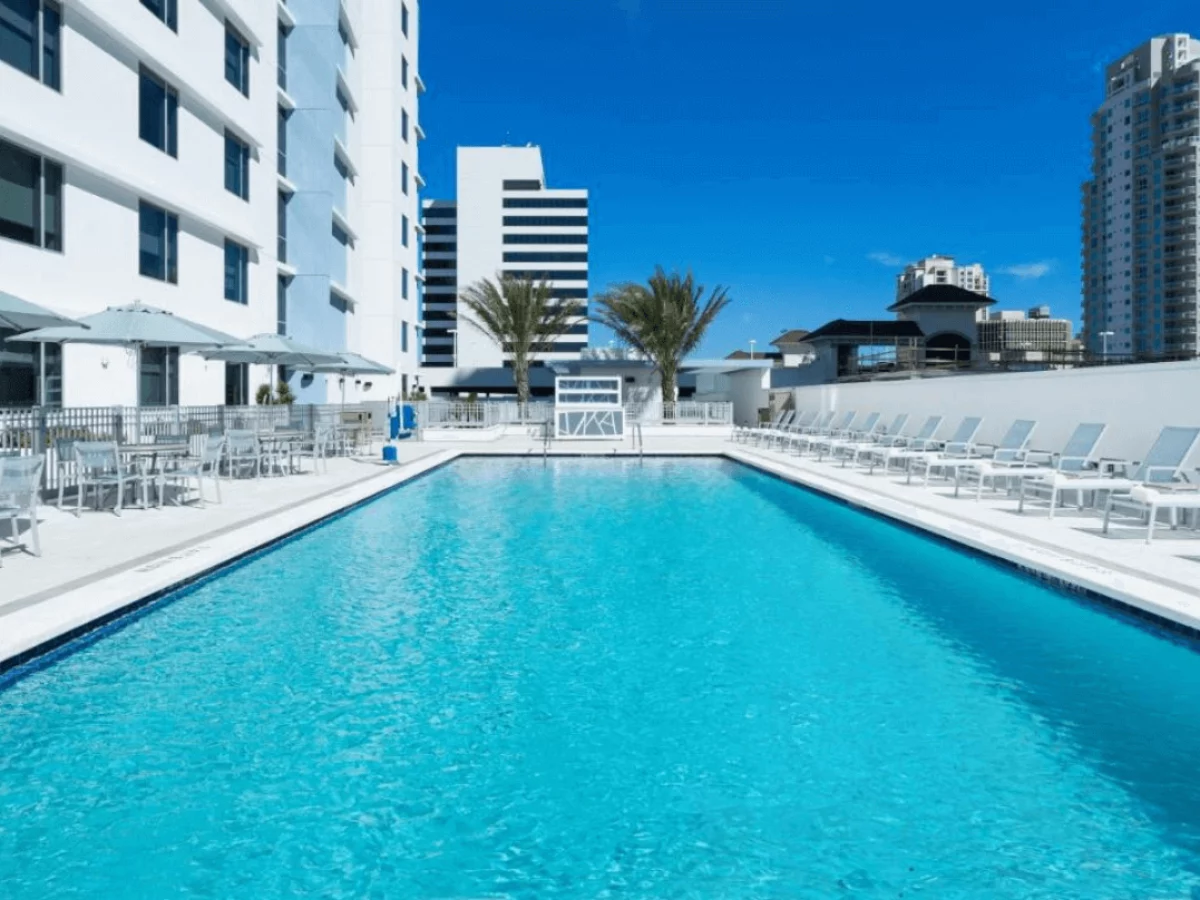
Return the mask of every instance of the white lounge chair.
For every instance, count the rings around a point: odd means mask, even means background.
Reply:
[[[857,417],[857,412],[851,411],[846,413],[839,418],[830,420],[825,427],[803,434],[794,436],[788,443],[795,451],[797,455],[801,455],[816,442],[834,434],[839,434],[846,431]]]
[[[30,525],[30,549],[34,556],[41,556],[37,514],[38,496],[45,457],[41,455],[31,456],[10,456],[0,457],[0,519],[8,520],[12,543],[19,547],[18,518],[26,517]],[[0,566],[4,554],[0,551]]]
[[[947,440],[930,439],[919,442],[915,441],[906,447],[891,449],[886,455],[884,469],[886,473],[894,461],[901,461],[906,471],[911,475],[911,465],[914,460],[936,456],[952,456],[967,457],[975,437],[982,423],[982,417],[966,417],[961,421],[956,429]]]
[[[1143,460],[1138,463],[1129,477],[1107,477],[1099,475],[1074,475],[1064,472],[1053,472],[1040,479],[1022,480],[1017,512],[1023,512],[1027,495],[1045,492],[1049,500],[1049,514],[1052,519],[1060,497],[1065,493],[1076,493],[1081,509],[1084,493],[1104,493],[1111,502],[1114,494],[1128,496],[1135,487],[1173,484],[1178,482],[1183,465],[1200,439],[1200,428],[1171,426],[1163,428]]]
[[[898,440],[903,440],[903,431],[907,423],[908,413],[902,413],[895,416],[889,425],[883,426],[882,422],[877,423],[877,428],[871,433],[861,438],[834,442],[830,448],[831,457],[840,459],[843,468],[851,460],[857,462],[860,453],[868,449],[873,449]]]
[[[876,412],[870,414],[860,423],[838,433],[834,433],[814,440],[810,448],[817,454],[818,460],[822,460],[827,453],[831,453],[833,444],[865,440],[882,428],[881,414]]]
[[[771,430],[780,427],[784,419],[794,415],[793,411],[785,410],[781,410],[777,415],[768,422],[753,426],[735,426],[731,435],[731,441],[736,442],[745,442],[750,434],[761,429]]]
[[[1133,507],[1145,518],[1146,524],[1145,543],[1150,544],[1153,538],[1158,512],[1165,509],[1171,512],[1171,529],[1177,528],[1177,513],[1181,511],[1194,510],[1200,511],[1200,492],[1194,489],[1186,491],[1165,491],[1145,485],[1139,485],[1130,490],[1128,497],[1122,498],[1115,494],[1110,494],[1105,512],[1103,530],[1106,535],[1109,531],[1110,519],[1115,506]]]
[[[803,415],[794,410],[785,412],[782,418],[774,424],[749,430],[745,437],[746,442],[753,439],[756,445],[760,444],[763,440],[787,431],[797,419]]]
[[[812,434],[821,433],[829,426],[833,419],[835,413],[831,411],[826,413],[814,414],[810,417],[806,417],[802,420],[797,420],[792,427],[777,434],[773,439],[778,441],[780,451],[802,437]]]
[[[994,486],[1002,482],[1010,486],[1024,479],[1041,479],[1054,472],[1076,475],[1083,474],[1094,468],[1094,453],[1107,426],[1101,423],[1083,423],[1077,426],[1060,453],[1054,454],[1043,451],[1026,451],[1013,460],[981,459],[971,466],[962,466],[955,470],[955,496],[958,496],[960,484],[969,481],[972,476],[976,479],[976,499],[980,500],[985,486],[989,481]]]
[[[882,466],[886,472],[893,456],[907,449],[925,450],[942,444],[935,438],[943,420],[943,416],[936,415],[928,417],[915,435],[897,435],[886,438],[875,445],[863,446],[856,452],[854,460],[855,465],[866,463],[869,468],[868,474],[872,474],[877,466]]]
[[[926,455],[913,459],[909,468],[908,477],[910,482],[915,470],[920,470],[923,475],[922,483],[927,484],[931,474],[938,471],[947,476],[962,467],[973,467],[983,458],[1006,462],[1015,462],[1024,458],[1028,443],[1037,424],[1035,420],[1016,420],[1006,432],[999,443],[989,451],[969,441],[960,447],[937,454]]]

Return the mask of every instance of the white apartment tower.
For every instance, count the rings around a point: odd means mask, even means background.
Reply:
[[[1197,212],[1200,141],[1200,42],[1184,33],[1154,37],[1105,69],[1105,100],[1092,117],[1092,178],[1082,186],[1082,314],[1084,347],[1092,353],[1140,354],[1149,357],[1198,355],[1197,314],[1200,296],[1197,279],[1198,224]]]
[[[458,293],[481,279],[504,275],[549,281],[556,298],[588,302],[588,191],[581,189],[548,189],[539,147],[522,147],[458,147],[456,199],[425,201],[423,208],[425,283],[423,361],[430,383],[448,381],[449,373],[434,371],[455,368],[496,368],[504,366],[509,356],[459,311]],[[554,341],[553,350],[540,355],[542,360],[576,359],[588,343],[587,319],[582,316]]]
[[[397,376],[347,384],[347,399],[383,399],[398,392],[417,367],[417,175],[418,0],[0,0],[0,290],[76,318],[139,300],[239,337],[277,330],[324,349],[354,351],[397,368]],[[172,348],[147,349],[140,361],[120,348],[76,344],[49,348],[46,387],[50,403],[87,406],[245,403],[268,377],[268,369],[208,361]],[[12,342],[0,345],[0,406],[29,404],[37,395],[33,345]],[[341,395],[335,378],[295,373],[291,383],[301,401],[326,401]]]
[[[956,286],[972,292],[987,296],[989,292],[989,280],[981,264],[957,265],[953,257],[934,255],[909,264],[902,273],[897,276],[896,302],[900,301],[924,287],[943,284]]]

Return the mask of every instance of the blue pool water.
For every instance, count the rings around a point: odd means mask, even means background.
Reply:
[[[985,562],[731,463],[710,461],[461,461],[213,580],[0,692],[0,897],[642,898],[1194,898],[1200,881],[1200,657],[1194,649]]]

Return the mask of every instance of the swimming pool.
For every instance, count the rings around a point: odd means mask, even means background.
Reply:
[[[690,897],[1187,898],[1200,883],[1200,658],[1192,647],[989,563],[733,463],[711,460],[461,460],[218,577],[0,692],[0,897],[15,899],[59,897]]]

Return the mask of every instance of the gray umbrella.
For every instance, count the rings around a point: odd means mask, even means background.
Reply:
[[[179,347],[181,351],[192,351],[236,343],[238,339],[217,330],[201,325],[162,309],[136,302],[130,306],[111,307],[99,313],[84,317],[77,324],[47,327],[13,336],[8,340],[47,343],[82,343],[126,346],[134,348],[137,356],[135,372],[141,372],[141,350],[146,347]]]
[[[314,366],[305,370],[319,374],[336,374],[341,375],[341,405],[345,406],[345,376],[350,375],[370,374],[387,375],[394,374],[394,369],[368,359],[358,354],[348,351],[341,351],[338,355],[340,362],[333,364]]]
[[[206,358],[236,363],[263,364],[271,365],[271,390],[274,395],[275,366],[286,366],[311,371],[317,366],[336,365],[342,361],[338,354],[310,347],[283,335],[267,333],[257,335],[230,345],[203,351]]]
[[[23,331],[51,326],[78,324],[71,319],[7,293],[0,291],[0,328]]]

